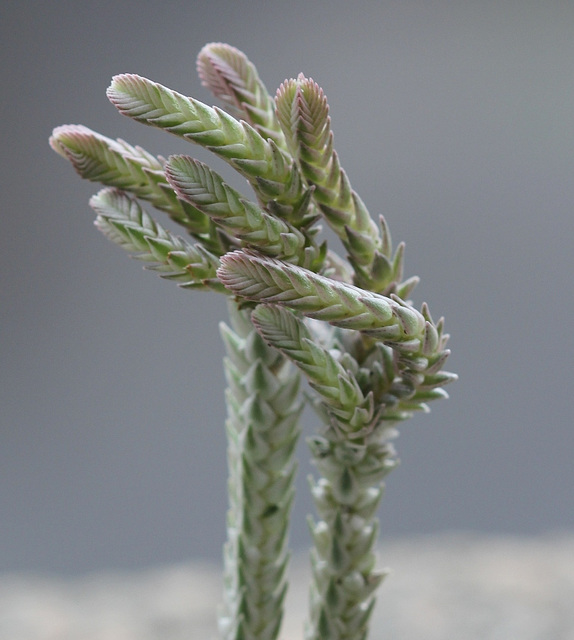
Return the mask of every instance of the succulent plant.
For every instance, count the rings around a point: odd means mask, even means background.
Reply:
[[[443,387],[457,376],[442,369],[449,354],[443,320],[433,321],[426,303],[418,311],[408,298],[419,278],[403,279],[404,243],[393,248],[387,223],[381,215],[377,225],[341,167],[334,146],[327,100],[320,86],[302,75],[284,82],[272,98],[253,65],[236,47],[211,42],[198,55],[198,75],[224,107],[212,107],[132,73],[114,76],[107,94],[120,113],[145,124],[171,132],[217,154],[249,182],[253,193],[249,200],[207,165],[185,154],[161,158],[121,140],[113,140],[78,124],[56,127],[49,142],[55,151],[70,161],[81,177],[105,185],[89,202],[96,214],[95,225],[106,237],[182,288],[210,290],[227,295],[231,326],[220,326],[227,353],[225,361],[229,476],[228,536],[224,551],[224,594],[219,619],[222,640],[275,640],[279,635],[287,586],[288,534],[296,468],[294,453],[301,430],[299,421],[304,401],[300,387],[302,376],[310,389],[307,398],[321,419],[320,428],[307,441],[319,476],[310,482],[318,517],[309,521],[313,541],[309,617],[305,632],[306,640],[361,640],[366,638],[375,592],[385,574],[376,568],[377,512],[387,474],[399,463],[392,443],[397,425],[417,411],[428,411],[428,401],[448,397]],[[186,231],[186,239],[165,230],[142,206],[147,204],[166,214]],[[323,222],[340,238],[347,255],[339,256],[319,238]]]

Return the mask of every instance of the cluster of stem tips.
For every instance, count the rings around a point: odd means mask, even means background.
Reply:
[[[115,75],[106,95],[120,113],[142,123],[168,131],[216,154],[246,179],[253,193],[252,200],[228,185],[221,176],[204,163],[185,155],[158,157],[122,140],[113,140],[78,124],[56,127],[49,143],[86,179],[105,185],[90,201],[99,231],[152,269],[186,289],[212,290],[227,296],[231,325],[221,325],[225,357],[229,483],[228,536],[224,551],[224,593],[218,621],[222,640],[275,640],[280,632],[287,581],[289,520],[294,496],[295,458],[302,408],[301,377],[308,383],[307,397],[320,418],[320,428],[307,439],[318,476],[310,481],[317,514],[309,523],[312,536],[310,606],[305,631],[306,640],[365,640],[376,591],[385,574],[376,568],[377,514],[385,477],[398,463],[392,443],[397,425],[419,411],[428,412],[428,402],[448,396],[442,387],[457,377],[442,369],[449,354],[443,320],[434,321],[426,304],[417,310],[408,298],[419,278],[403,278],[404,243],[394,248],[385,218],[375,222],[342,169],[334,146],[327,100],[319,85],[302,75],[284,82],[272,98],[246,55],[225,43],[210,43],[200,51],[197,65],[201,81],[223,105],[214,108],[135,74]],[[166,230],[143,208],[147,203],[185,229],[185,239]],[[337,256],[320,237],[322,222],[339,237],[347,255]]]

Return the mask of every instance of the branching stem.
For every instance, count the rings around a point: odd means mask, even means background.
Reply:
[[[287,543],[289,517],[294,494],[293,484],[296,466],[293,456],[300,430],[298,421],[302,406],[298,397],[299,379],[284,356],[274,349],[267,346],[250,321],[248,312],[240,311],[231,300],[229,306],[232,328],[222,324],[221,330],[227,353],[224,365],[228,386],[226,397],[228,412],[226,427],[228,439],[229,489],[228,536],[224,554],[224,601],[219,618],[221,637],[225,640],[275,640],[279,632],[283,611],[283,602],[287,586],[285,574],[289,557]]]

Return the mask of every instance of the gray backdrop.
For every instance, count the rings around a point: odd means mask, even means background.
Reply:
[[[428,300],[435,315],[446,315],[453,353],[449,366],[461,377],[449,390],[452,398],[406,424],[397,444],[403,465],[390,477],[380,519],[383,537],[456,530],[524,534],[573,529],[574,483],[571,376],[573,337],[572,254],[574,187],[574,3],[565,1],[359,1],[350,2],[130,1],[58,2],[7,1],[0,4],[2,188],[1,281],[0,570],[36,570],[69,573],[112,567],[141,567],[196,557],[218,559],[224,538],[226,465],[225,459],[222,352],[217,325],[225,316],[224,300],[214,294],[185,292],[147,272],[94,230],[87,200],[98,187],[82,181],[46,144],[53,126],[77,122],[160,153],[189,152],[205,160],[209,157],[178,139],[119,117],[104,94],[113,73],[135,72],[208,102],[212,100],[195,75],[195,55],[206,41],[227,41],[247,52],[270,90],[301,71],[319,82],[329,97],[337,150],[353,184],[374,214],[385,213],[396,241],[407,241],[406,272],[423,277],[414,300]],[[301,445],[301,475],[291,540],[298,549],[309,544],[304,515],[312,509],[306,490],[307,451]],[[313,414],[306,413],[307,434],[317,425]]]

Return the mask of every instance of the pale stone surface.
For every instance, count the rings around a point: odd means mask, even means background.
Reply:
[[[381,565],[393,566],[393,571],[381,589],[372,625],[370,640],[574,640],[574,536],[554,536],[526,539],[451,535],[386,543],[380,551]],[[134,573],[105,573],[67,580],[27,575],[0,575],[0,640],[208,640],[217,638],[215,612],[220,596],[219,568],[196,564],[189,564]],[[298,558],[293,564],[283,640],[301,640],[307,597],[307,575],[305,558]]]

